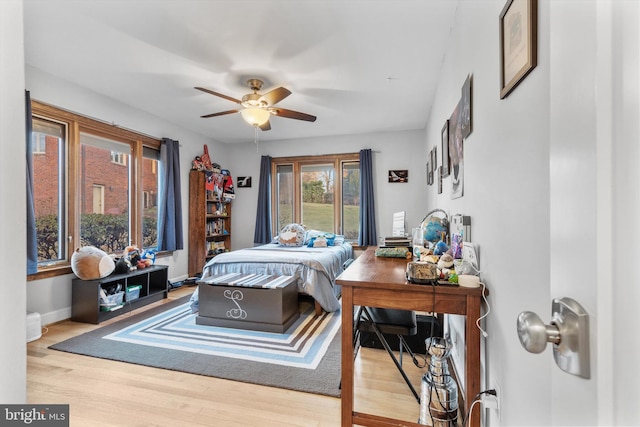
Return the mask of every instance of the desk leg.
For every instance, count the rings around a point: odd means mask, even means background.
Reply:
[[[353,354],[353,288],[349,286],[343,286],[342,291],[342,330],[341,332],[342,336],[341,349],[342,353],[341,380],[341,423],[342,427],[352,426],[353,402],[354,361]]]
[[[465,379],[466,389],[465,400],[466,410],[470,409],[474,398],[480,391],[480,353],[481,337],[479,329],[476,325],[476,321],[481,315],[480,296],[467,296],[466,331],[465,330],[466,354],[466,360]],[[480,410],[476,409],[473,413],[469,422],[469,426],[480,427]]]

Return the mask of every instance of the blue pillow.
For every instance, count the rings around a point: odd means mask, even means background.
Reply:
[[[313,237],[312,237],[307,245],[307,247],[311,248],[316,247],[326,247],[335,245],[335,234],[325,234]]]

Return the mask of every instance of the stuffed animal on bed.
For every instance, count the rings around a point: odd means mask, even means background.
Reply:
[[[93,280],[102,278],[111,274],[115,268],[115,264],[113,260],[110,256],[100,249],[92,246],[85,246],[75,250],[71,258],[71,267],[74,274],[79,278],[83,280]]]

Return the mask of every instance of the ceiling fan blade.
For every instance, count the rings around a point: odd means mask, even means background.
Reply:
[[[202,118],[207,118],[225,115],[236,113],[240,112],[238,111],[240,110],[230,110],[226,111],[215,113],[204,115],[200,117]]]
[[[267,131],[271,129],[270,121],[266,121],[265,123],[258,127],[263,131]]]
[[[273,108],[269,110],[278,116],[286,118],[315,122],[316,116],[311,115],[295,111],[282,108]]]
[[[279,102],[284,99],[292,93],[289,90],[283,87],[279,87],[261,96],[261,99],[266,101],[268,105],[273,105]]]
[[[195,89],[199,90],[212,95],[220,97],[239,104],[241,101],[226,95],[218,93],[208,89],[200,87],[195,87]]]

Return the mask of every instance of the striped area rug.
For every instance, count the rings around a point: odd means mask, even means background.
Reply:
[[[328,313],[315,317],[313,307],[305,303],[300,317],[284,334],[199,325],[195,321],[196,314],[192,314],[187,303],[105,336],[104,339],[154,347],[168,348],[176,350],[233,358],[307,369],[316,369],[332,340],[340,328],[340,312]]]
[[[188,305],[189,295],[134,315],[122,315],[122,320],[50,346],[52,349],[94,357],[244,382],[338,397],[340,396],[340,335],[341,317],[340,312],[328,313],[315,317],[312,303],[302,300],[300,306],[301,316],[284,334],[197,325]]]

